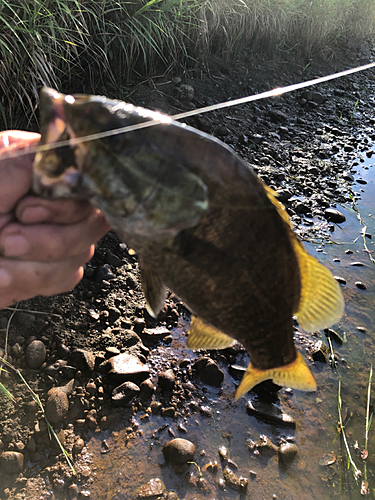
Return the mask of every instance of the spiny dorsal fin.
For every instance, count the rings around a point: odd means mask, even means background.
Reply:
[[[313,257],[308,254],[299,241],[295,238],[293,244],[298,260],[301,278],[301,294],[298,309],[295,314],[302,329],[309,332],[329,327],[340,320],[344,310],[344,302],[338,282],[333,277],[329,270]]]
[[[222,349],[230,346],[234,342],[233,338],[223,333],[219,330],[200,319],[194,316],[192,316],[186,347],[192,349]]]
[[[250,363],[244,376],[235,394],[235,400],[237,400],[255,386],[266,380],[272,380],[275,384],[286,387],[290,387],[298,390],[311,391],[315,391],[317,387],[315,380],[311,372],[301,354],[297,352],[297,357],[293,362],[287,365],[267,370],[260,370],[253,367],[251,363]]]
[[[276,209],[279,215],[283,220],[285,222],[289,225],[290,229],[292,227],[289,216],[283,204],[278,201],[277,198],[277,193],[266,185],[264,185],[265,190],[268,198],[274,206]]]
[[[148,312],[152,317],[156,318],[163,306],[166,298],[167,293],[167,289],[160,277],[151,265],[146,264],[148,263],[140,262],[140,271],[141,277],[142,289],[144,293],[146,301],[146,307]]]

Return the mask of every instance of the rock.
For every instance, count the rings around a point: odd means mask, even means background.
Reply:
[[[136,499],[156,499],[165,493],[165,485],[159,478],[155,478],[150,480],[146,483],[139,487],[136,491]]]
[[[93,371],[95,366],[95,357],[93,353],[89,351],[82,349],[75,349],[71,354],[71,364],[79,370],[84,371]]]
[[[334,279],[339,283],[343,285],[346,285],[347,282],[345,278],[338,276],[333,276]]]
[[[254,416],[258,419],[263,421],[267,423],[273,423],[285,427],[295,428],[295,422],[293,418],[289,415],[281,411],[279,407],[272,403],[267,403],[260,401],[248,401],[246,406],[246,410],[248,414]]]
[[[77,438],[79,439],[76,439],[73,445],[72,452],[74,456],[80,454],[85,445],[84,440],[81,438]]]
[[[218,136],[223,136],[221,137],[228,136],[230,132],[228,128],[226,126],[222,125],[221,125],[217,128],[216,132]]]
[[[146,400],[151,399],[152,396],[155,391],[155,387],[151,379],[149,378],[145,380],[140,384],[140,396],[142,400]]]
[[[325,334],[327,338],[329,338],[333,341],[337,343],[338,345],[342,345],[344,342],[343,338],[335,331],[334,330],[329,328],[330,329],[324,329]]]
[[[271,108],[268,112],[268,115],[270,119],[273,123],[285,123],[287,120],[287,115],[281,111],[275,108]]]
[[[283,202],[287,201],[293,196],[291,192],[289,190],[285,189],[281,189],[276,191],[277,197],[278,200],[283,203]]]
[[[177,98],[182,101],[189,102],[191,102],[194,98],[194,89],[191,85],[183,84],[176,88]]]
[[[176,492],[172,491],[168,491],[166,495],[166,500],[179,500],[179,498]]]
[[[24,455],[21,453],[13,451],[4,451],[0,456],[0,462],[2,471],[6,474],[18,474],[22,472],[24,468]]]
[[[217,363],[210,358],[206,357],[202,357],[197,360],[193,365],[193,369],[197,371],[199,376],[204,383],[217,387],[221,385],[224,377],[224,373],[220,368]]]
[[[366,283],[364,283],[360,281],[356,281],[355,284],[359,289],[365,290],[367,288],[365,284]]]
[[[158,326],[160,327],[150,328],[145,328],[142,333],[142,334],[147,336],[147,340],[153,340],[157,341],[163,338],[171,333],[169,329],[163,326]]]
[[[172,369],[168,369],[159,374],[158,381],[160,387],[165,390],[169,390],[173,389],[174,385],[175,385],[176,377]]]
[[[320,340],[315,343],[315,344],[311,354],[314,361],[327,363],[328,361],[328,353],[326,345]]]
[[[229,457],[229,449],[224,446],[222,446],[218,448],[218,453],[220,457],[221,461],[226,462],[228,461]]]
[[[356,261],[349,264],[352,266],[357,267],[361,267],[365,266],[365,264],[359,261]]]
[[[280,445],[278,449],[279,461],[284,464],[287,464],[292,462],[296,456],[298,452],[298,449],[296,445],[291,443],[285,443]]]
[[[48,397],[45,409],[47,419],[48,419],[51,424],[55,424],[64,420],[68,412],[69,408],[69,402],[67,394],[59,388],[53,388],[48,391]]]
[[[342,176],[344,180],[346,180],[352,182],[354,181],[354,177],[350,171],[345,171],[347,172],[343,172]]]
[[[15,319],[18,325],[29,329],[33,326],[36,320],[35,316],[31,313],[18,311],[15,315]]]
[[[137,396],[141,389],[133,382],[127,381],[117,387],[112,391],[112,395],[111,399],[113,404],[116,406],[127,406],[133,398]]]
[[[115,381],[122,382],[128,381],[136,383],[139,383],[148,378],[149,378],[150,372],[148,365],[141,362],[137,357],[127,353],[123,353],[121,354],[110,358],[108,362],[111,368],[109,372],[109,377]]]
[[[113,273],[109,265],[108,264],[104,264],[104,265],[97,269],[96,278],[97,283],[101,283],[104,281],[108,281],[112,280],[116,277]]]
[[[121,266],[122,264],[122,260],[116,255],[111,252],[108,252],[105,257],[105,260],[107,264],[116,268]]]
[[[241,487],[240,481],[237,475],[227,467],[226,467],[223,472],[223,477],[226,484],[229,488],[239,491]]]
[[[34,369],[39,368],[44,362],[46,358],[46,348],[43,342],[39,340],[34,340],[27,346],[25,354],[27,364],[28,364],[29,368]]]
[[[259,442],[256,443],[256,447],[260,454],[268,456],[271,456],[278,452],[278,449],[276,445],[274,445],[268,437],[264,435],[263,434],[260,438]]]
[[[346,218],[344,214],[337,210],[332,208],[327,208],[324,212],[324,217],[329,221],[335,223],[342,223],[346,221]]]
[[[165,444],[162,450],[164,455],[165,459],[173,464],[184,464],[192,460],[194,456],[196,448],[193,443],[185,439],[177,438],[172,440]]]

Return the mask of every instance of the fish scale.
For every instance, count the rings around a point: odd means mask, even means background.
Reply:
[[[343,301],[339,286],[327,269],[307,253],[292,230],[287,214],[270,189],[265,186],[247,164],[222,142],[191,127],[172,121],[164,115],[100,96],[65,96],[51,89],[43,89],[41,96],[41,146],[52,144],[68,134],[72,142],[69,154],[59,148],[37,153],[34,164],[34,190],[41,195],[50,197],[73,196],[86,198],[103,211],[109,223],[123,241],[136,250],[140,261],[142,284],[149,312],[156,317],[162,307],[167,286],[182,299],[193,313],[187,346],[194,349],[228,347],[235,339],[242,343],[250,355],[250,363],[236,394],[237,398],[262,381],[271,379],[277,384],[305,390],[315,390],[316,386],[313,376],[293,343],[293,315],[297,316],[308,331],[328,327],[339,320],[343,311]],[[82,137],[149,121],[157,122],[154,126],[102,139],[80,142]]]

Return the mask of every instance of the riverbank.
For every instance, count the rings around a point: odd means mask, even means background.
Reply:
[[[302,457],[307,457],[303,442],[315,434],[316,428],[294,427],[299,415],[313,413],[320,394],[303,396],[284,390],[278,394],[263,393],[255,397],[269,405],[260,420],[253,418],[246,398],[234,404],[233,395],[248,358],[241,346],[215,352],[196,353],[187,351],[184,346],[189,314],[177,298],[170,295],[157,323],[148,316],[141,290],[136,257],[111,233],[102,240],[86,270],[84,279],[71,293],[47,299],[36,298],[19,306],[28,312],[17,312],[10,322],[9,341],[12,364],[19,368],[44,405],[57,435],[73,459],[76,478],[58,448],[49,439],[42,412],[16,374],[11,373],[2,381],[15,398],[14,402],[1,396],[1,449],[7,452],[0,469],[0,498],[54,499],[77,498],[124,499],[137,498],[136,488],[155,477],[184,498],[237,498],[234,476],[220,483],[229,460],[222,461],[216,451],[225,441],[231,457],[252,452],[255,476],[240,463],[229,463],[229,469],[237,476],[243,475],[248,481],[248,490],[241,490],[245,498],[290,498],[295,484],[279,470],[277,451],[268,443],[263,450],[260,435],[266,434],[276,447],[284,443],[297,444]],[[223,140],[248,162],[265,183],[280,193],[297,232],[304,240],[321,242],[334,239],[336,232],[345,227],[345,221],[333,222],[331,209],[345,215],[339,204],[350,206],[359,197],[366,181],[355,174],[362,159],[373,156],[375,114],[374,110],[375,72],[369,71],[303,91],[191,118],[188,123]],[[214,72],[203,74],[195,70],[175,75],[149,79],[136,89],[131,99],[139,105],[173,114],[312,78],[344,69],[346,62],[314,63],[305,68],[289,60],[243,60],[227,67],[217,61]],[[198,450],[194,459],[202,469],[205,483],[200,482],[194,464],[181,471],[162,466],[161,447],[175,436],[193,441]],[[124,379],[112,362],[125,354],[134,356],[142,373],[148,368],[146,383],[137,378],[119,403],[113,397],[113,389]],[[297,343],[318,380],[331,379],[329,368],[312,357],[318,336],[296,331]],[[352,56],[352,66],[369,62],[375,55],[368,45]],[[280,420],[271,425],[265,416],[274,403],[277,416],[288,413],[294,423],[286,426]],[[11,311],[1,311],[0,316],[0,334],[3,343]],[[301,473],[301,484],[307,486],[300,459],[290,466],[295,474]],[[209,365],[215,385],[208,385],[204,367]],[[261,472],[267,466],[268,482]],[[323,489],[328,499],[333,490]],[[332,471],[321,473],[327,480]],[[188,473],[187,482],[181,480]]]

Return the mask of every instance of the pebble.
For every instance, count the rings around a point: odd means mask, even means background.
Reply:
[[[264,455],[269,456],[273,455],[278,452],[278,449],[276,445],[274,445],[268,437],[264,435],[260,435],[260,439],[256,444],[256,448],[259,452],[260,454]]]
[[[273,123],[285,123],[287,120],[287,118],[286,114],[279,110],[275,108],[271,108],[268,112],[268,115],[270,119]]]
[[[132,382],[127,381],[117,387],[112,391],[112,395],[111,399],[113,404],[116,406],[126,406],[137,396],[140,391],[139,386]]]
[[[355,261],[355,262],[350,263],[350,265],[356,267],[360,267],[365,266],[365,264],[359,261]]]
[[[84,440],[81,438],[77,438],[79,439],[76,439],[73,445],[72,451],[73,455],[77,455],[80,454],[85,445]]]
[[[168,369],[160,373],[158,379],[158,383],[161,389],[168,390],[174,389],[173,388],[175,384],[176,378],[176,377],[172,369]]]
[[[333,277],[339,284],[346,285],[347,282],[345,278],[338,276],[333,276]]]
[[[220,457],[221,461],[226,462],[228,461],[229,457],[229,449],[224,446],[222,446],[218,448],[218,453]]]
[[[165,490],[165,486],[163,482],[158,478],[154,478],[149,480],[149,481],[138,488],[135,493],[135,498],[140,499],[154,499],[159,497],[164,494]]]
[[[258,401],[253,403],[252,401],[248,401],[246,406],[246,410],[248,414],[254,416],[258,419],[263,421],[267,423],[272,423],[280,425],[284,427],[295,428],[296,424],[294,419],[289,415],[281,411],[275,404]]]
[[[199,376],[203,383],[216,387],[220,386],[224,378],[224,374],[216,362],[210,358],[206,357],[202,357],[197,360],[193,365],[193,369],[197,371]]]
[[[324,217],[330,222],[336,223],[338,224],[342,223],[346,221],[346,218],[344,214],[343,214],[338,210],[331,208],[327,208],[324,212]]]
[[[70,360],[71,364],[79,370],[84,371],[93,371],[95,366],[95,357],[93,353],[89,351],[82,349],[75,349],[71,354]]]
[[[236,474],[227,467],[226,467],[223,472],[223,477],[226,484],[229,488],[239,491],[241,488],[240,480]]]
[[[48,419],[51,424],[55,424],[64,420],[68,412],[69,408],[69,402],[67,394],[59,388],[52,388],[47,393],[48,397],[45,409],[47,419]]]
[[[163,446],[163,452],[165,459],[173,464],[184,464],[192,460],[194,456],[196,449],[195,445],[191,442],[185,439],[177,438],[170,441]]]
[[[38,368],[45,362],[46,356],[46,349],[45,345],[42,341],[38,340],[34,340],[27,346],[25,354],[26,361],[30,369],[34,369]]]
[[[14,451],[4,451],[0,456],[0,462],[2,470],[5,474],[18,474],[22,472],[24,467],[24,456],[22,453]]]
[[[172,491],[168,491],[166,495],[166,500],[180,500],[176,492]]]
[[[296,445],[291,443],[284,443],[279,446],[278,451],[279,459],[281,463],[286,464],[291,463],[295,458],[298,452],[298,449]]]
[[[139,383],[150,377],[150,371],[148,365],[141,362],[138,357],[127,353],[123,353],[121,354],[110,358],[108,362],[110,366],[109,377],[114,380],[120,382],[130,381],[135,383]]]
[[[323,341],[319,340],[315,343],[315,344],[312,350],[312,357],[314,361],[326,363],[328,362],[328,352],[327,347]]]
[[[140,384],[140,396],[142,400],[146,400],[151,399],[152,396],[155,391],[155,387],[151,379],[149,378],[145,380]]]

